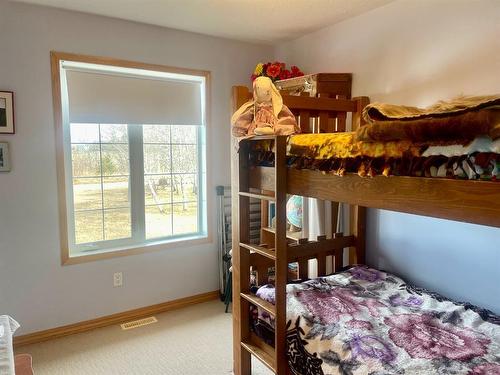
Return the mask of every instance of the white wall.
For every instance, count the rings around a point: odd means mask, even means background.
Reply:
[[[248,44],[107,18],[15,3],[0,0],[0,90],[15,91],[16,119],[16,135],[0,137],[0,141],[10,141],[13,171],[0,176],[0,314],[10,314],[22,324],[21,334],[36,331],[218,289],[215,244],[210,244],[69,266],[60,266],[54,133],[49,51],[53,50],[118,58],[143,62],[208,70],[212,72],[212,126],[207,135],[212,152],[208,163],[213,185],[208,187],[209,198],[213,197],[216,184],[230,184],[229,154],[230,89],[232,85],[248,82],[255,63],[273,54],[273,48]],[[112,288],[112,273],[123,270],[124,287]]]
[[[69,266],[60,266],[54,134],[49,56],[51,50],[106,56],[144,62],[210,70],[213,75],[213,127],[208,140],[212,147],[211,161],[212,186],[229,183],[229,143],[230,86],[247,82],[256,61],[269,59],[274,51],[268,47],[248,44],[118,20],[15,3],[0,0],[0,90],[13,90],[16,94],[16,135],[0,137],[0,141],[9,140],[12,150],[13,172],[0,175],[0,313],[12,314],[23,326],[21,333],[27,333],[217,289],[216,254],[212,244]],[[354,95],[370,95],[372,100],[421,105],[461,93],[477,94],[500,92],[500,2],[464,0],[401,0],[350,20],[277,47],[276,55],[289,63],[296,63],[308,72],[323,71],[354,72]],[[469,300],[500,313],[500,285],[497,274],[500,264],[500,230],[485,227],[370,209],[368,226],[369,232],[368,258],[371,264],[394,271],[417,283],[456,298]],[[124,271],[124,288],[112,288],[112,274],[116,271]]]
[[[353,95],[368,95],[371,100],[413,105],[427,105],[438,99],[449,98],[459,94],[484,94],[500,92],[500,0],[399,0],[385,6],[282,45],[277,48],[276,58],[298,65],[306,72],[354,72]],[[371,264],[404,276],[411,281],[457,299],[467,300],[500,313],[500,285],[498,273],[500,268],[500,229],[371,209],[368,216],[368,260]]]

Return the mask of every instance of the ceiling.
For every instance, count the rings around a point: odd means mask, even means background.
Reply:
[[[78,11],[188,31],[221,37],[253,42],[271,44],[296,38],[308,33],[355,16],[386,4],[395,0],[12,0],[17,1]]]

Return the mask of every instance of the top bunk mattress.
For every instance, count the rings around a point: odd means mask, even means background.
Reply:
[[[288,355],[290,366],[294,374],[309,375],[336,374],[370,374],[374,375],[407,374],[500,374],[500,318],[487,310],[482,310],[470,304],[453,302],[441,296],[410,285],[394,275],[363,266],[355,266],[343,272],[297,284],[287,284]],[[267,313],[260,310],[254,313],[254,328],[259,336],[272,338],[273,321]],[[269,284],[256,291],[259,297],[274,304],[274,288]]]
[[[472,179],[498,180],[500,176],[500,95],[468,97],[462,96],[446,101],[440,101],[426,108],[421,108],[382,103],[369,104],[364,109],[362,115],[366,125],[357,128],[356,132],[350,132],[327,134],[302,134],[290,136],[288,144],[288,165],[298,168],[314,169],[341,175],[345,173],[357,173],[360,177],[381,175],[390,176],[442,177]],[[257,152],[257,161],[261,162],[272,159],[270,144],[263,144]]]
[[[495,140],[486,135],[477,137],[471,141],[445,141],[416,142],[411,140],[379,141],[359,141],[355,132],[342,132],[338,133],[300,134],[288,136],[287,155],[287,161],[290,167],[301,169],[310,169],[342,175],[346,173],[355,173],[362,177],[372,177],[378,175],[391,176],[440,177],[473,179],[500,180],[500,138]],[[252,142],[250,154],[254,165],[263,166],[272,165],[274,161],[273,140],[263,140],[256,142]]]

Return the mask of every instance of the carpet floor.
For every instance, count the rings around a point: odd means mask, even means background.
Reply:
[[[20,347],[18,353],[32,353],[35,375],[176,375],[220,375],[232,373],[232,325],[231,314],[224,314],[224,305],[217,300],[157,315],[158,323],[124,331],[116,325],[41,343]],[[257,360],[252,359],[253,375],[272,375],[269,370]]]

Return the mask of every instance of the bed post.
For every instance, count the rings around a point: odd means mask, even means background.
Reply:
[[[350,234],[356,237],[355,249],[351,248],[349,254],[349,264],[365,264],[366,260],[365,256],[366,244],[366,207],[355,205],[350,205]],[[366,125],[365,121],[362,114],[364,107],[369,104],[369,97],[356,97],[352,99],[356,102],[356,111],[352,113],[352,131],[354,131],[360,127]]]
[[[251,358],[250,353],[241,347],[242,335],[244,329],[248,331],[249,321],[240,321],[240,316],[249,317],[242,309],[240,295],[242,286],[241,281],[250,270],[240,270],[240,234],[239,230],[240,226],[239,198],[240,184],[239,166],[240,160],[238,151],[235,144],[235,139],[231,136],[231,186],[232,208],[232,216],[233,220],[232,227],[232,273],[233,291],[232,306],[233,328],[233,367],[234,375],[249,375],[251,372]],[[232,98],[233,112],[248,100],[249,92],[248,88],[241,86],[233,87]],[[246,284],[249,284],[249,275],[246,279]]]
[[[356,131],[359,127],[366,125],[366,122],[363,117],[363,110],[370,102],[369,97],[363,96],[359,97],[356,97],[352,99],[352,100],[356,102],[356,111],[352,113],[352,131]]]
[[[287,136],[277,136],[275,140],[275,192],[276,214],[275,249],[276,254],[275,269],[275,306],[276,310],[275,321],[275,372],[279,375],[286,375],[288,366],[287,363],[287,355],[286,326],[287,322],[286,309],[286,290],[288,270],[287,243],[287,221],[286,214],[287,192],[287,171],[286,160]]]
[[[357,205],[352,205],[350,211],[350,234],[355,236],[355,251],[351,248],[349,255],[349,264],[365,264],[366,237],[366,207],[361,206]]]

